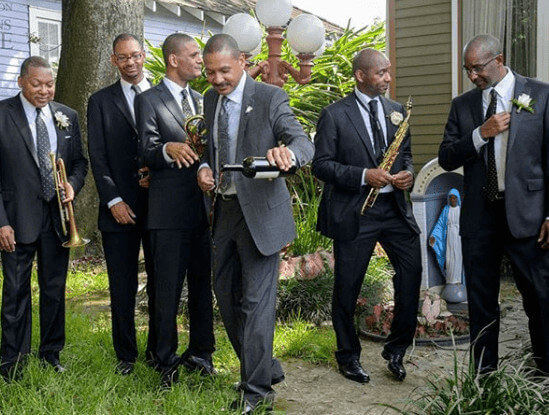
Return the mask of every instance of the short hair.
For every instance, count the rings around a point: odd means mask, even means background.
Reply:
[[[122,41],[133,40],[134,40],[138,43],[140,48],[143,49],[143,45],[140,39],[136,36],[132,34],[128,33],[123,33],[116,36],[116,37],[113,42],[112,46],[114,51],[118,43]]]
[[[195,41],[193,37],[183,33],[176,32],[169,35],[164,41],[162,47],[162,51],[164,60],[166,65],[168,64],[168,59],[171,54],[176,54],[179,48],[183,45],[191,41]]]
[[[43,68],[51,70],[52,69],[50,63],[44,58],[40,56],[30,56],[24,60],[21,66],[20,71],[20,76],[24,77],[28,74],[30,66],[31,67]]]
[[[372,61],[381,57],[386,60],[388,59],[383,53],[375,49],[371,48],[366,48],[361,50],[357,53],[353,59],[352,64],[352,68],[353,74],[359,69],[363,70],[367,70],[371,65]]]
[[[503,53],[501,42],[495,37],[491,35],[487,34],[482,34],[474,37],[468,42],[464,48],[463,56],[465,56],[469,50],[473,49],[483,55],[487,54],[491,56],[496,56]]]
[[[237,43],[235,39],[231,36],[227,34],[217,34],[209,38],[204,48],[203,56],[213,53],[219,53],[223,52],[227,53],[232,57],[239,60],[241,53]]]

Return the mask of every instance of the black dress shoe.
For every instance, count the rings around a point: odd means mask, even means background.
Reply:
[[[66,367],[62,366],[58,358],[53,356],[46,356],[42,358],[42,362],[44,365],[48,365],[52,367],[56,373],[62,373],[66,372]]]
[[[387,366],[390,372],[394,375],[397,380],[402,381],[406,378],[406,371],[403,365],[403,355],[399,354],[393,354],[385,350],[383,350],[381,355],[384,359],[388,361],[388,365]]]
[[[218,373],[215,369],[211,360],[202,358],[192,355],[185,355],[185,354],[181,356],[180,363],[182,365],[189,371],[197,371],[204,375],[215,375]]]
[[[133,372],[134,368],[134,362],[126,361],[121,360],[123,361],[119,361],[116,368],[116,372],[121,375],[125,376],[130,374]]]
[[[178,369],[177,367],[168,370],[162,371],[161,372],[161,380],[160,385],[162,389],[170,389],[174,384],[178,382],[179,378],[179,374]]]
[[[355,359],[348,362],[344,364],[339,364],[339,370],[341,374],[345,377],[356,382],[363,383],[369,383],[370,379],[369,375],[365,372],[361,365],[359,361]]]
[[[255,413],[270,414],[273,409],[271,404],[262,401],[254,405],[249,402],[245,400],[237,399],[231,403],[229,408],[233,411],[238,411],[242,415],[250,415]]]

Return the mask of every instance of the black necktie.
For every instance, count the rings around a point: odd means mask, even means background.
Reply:
[[[186,88],[181,90],[182,98],[181,104],[182,106],[183,113],[185,116],[185,120],[193,115],[193,112],[189,102],[187,98],[187,92]]]
[[[50,157],[51,148],[48,131],[45,123],[41,116],[41,108],[36,108],[37,113],[35,122],[36,126],[37,152],[41,181],[42,193],[44,200],[49,202],[55,196],[55,186]]]
[[[231,164],[230,155],[230,147],[229,124],[229,99],[223,96],[220,110],[218,116],[218,133],[217,137],[219,152],[218,150],[219,170],[225,164]],[[219,185],[219,190],[222,194],[229,188],[232,180],[231,174],[232,172],[227,171],[223,173],[221,182]]]
[[[140,87],[137,85],[132,85],[131,88],[135,93],[135,95],[137,95],[141,93],[142,92]]]
[[[371,100],[369,103],[369,109],[370,123],[373,134],[374,150],[376,159],[379,165],[380,161],[381,162],[385,148],[385,144],[382,130],[378,119],[377,112],[377,100]]]
[[[487,173],[486,196],[489,201],[494,201],[496,198],[499,190],[496,163],[495,159],[494,138],[489,136],[487,146]],[[493,87],[490,93],[491,99],[486,113],[485,120],[487,120],[496,113],[497,103],[497,93]]]

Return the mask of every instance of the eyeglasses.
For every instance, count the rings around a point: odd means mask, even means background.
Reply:
[[[140,60],[143,56],[143,54],[141,53],[137,53],[130,56],[118,55],[117,56],[115,53],[116,61],[120,63],[124,63],[131,59],[131,60],[136,61]]]
[[[487,65],[498,57],[500,55],[496,55],[486,62],[482,64],[477,64],[470,68],[468,68],[465,66],[463,66],[464,71],[469,75],[474,74],[472,73],[478,74],[482,72]]]

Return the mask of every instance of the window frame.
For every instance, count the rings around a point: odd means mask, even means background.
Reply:
[[[56,23],[58,28],[58,36],[61,46],[61,25],[62,15],[61,11],[29,6],[29,35],[34,34],[39,35],[39,20],[48,23]],[[42,56],[40,53],[40,47],[39,43],[30,42],[30,50],[31,56]],[[59,49],[59,57],[61,52]],[[51,63],[56,61],[50,61]]]

